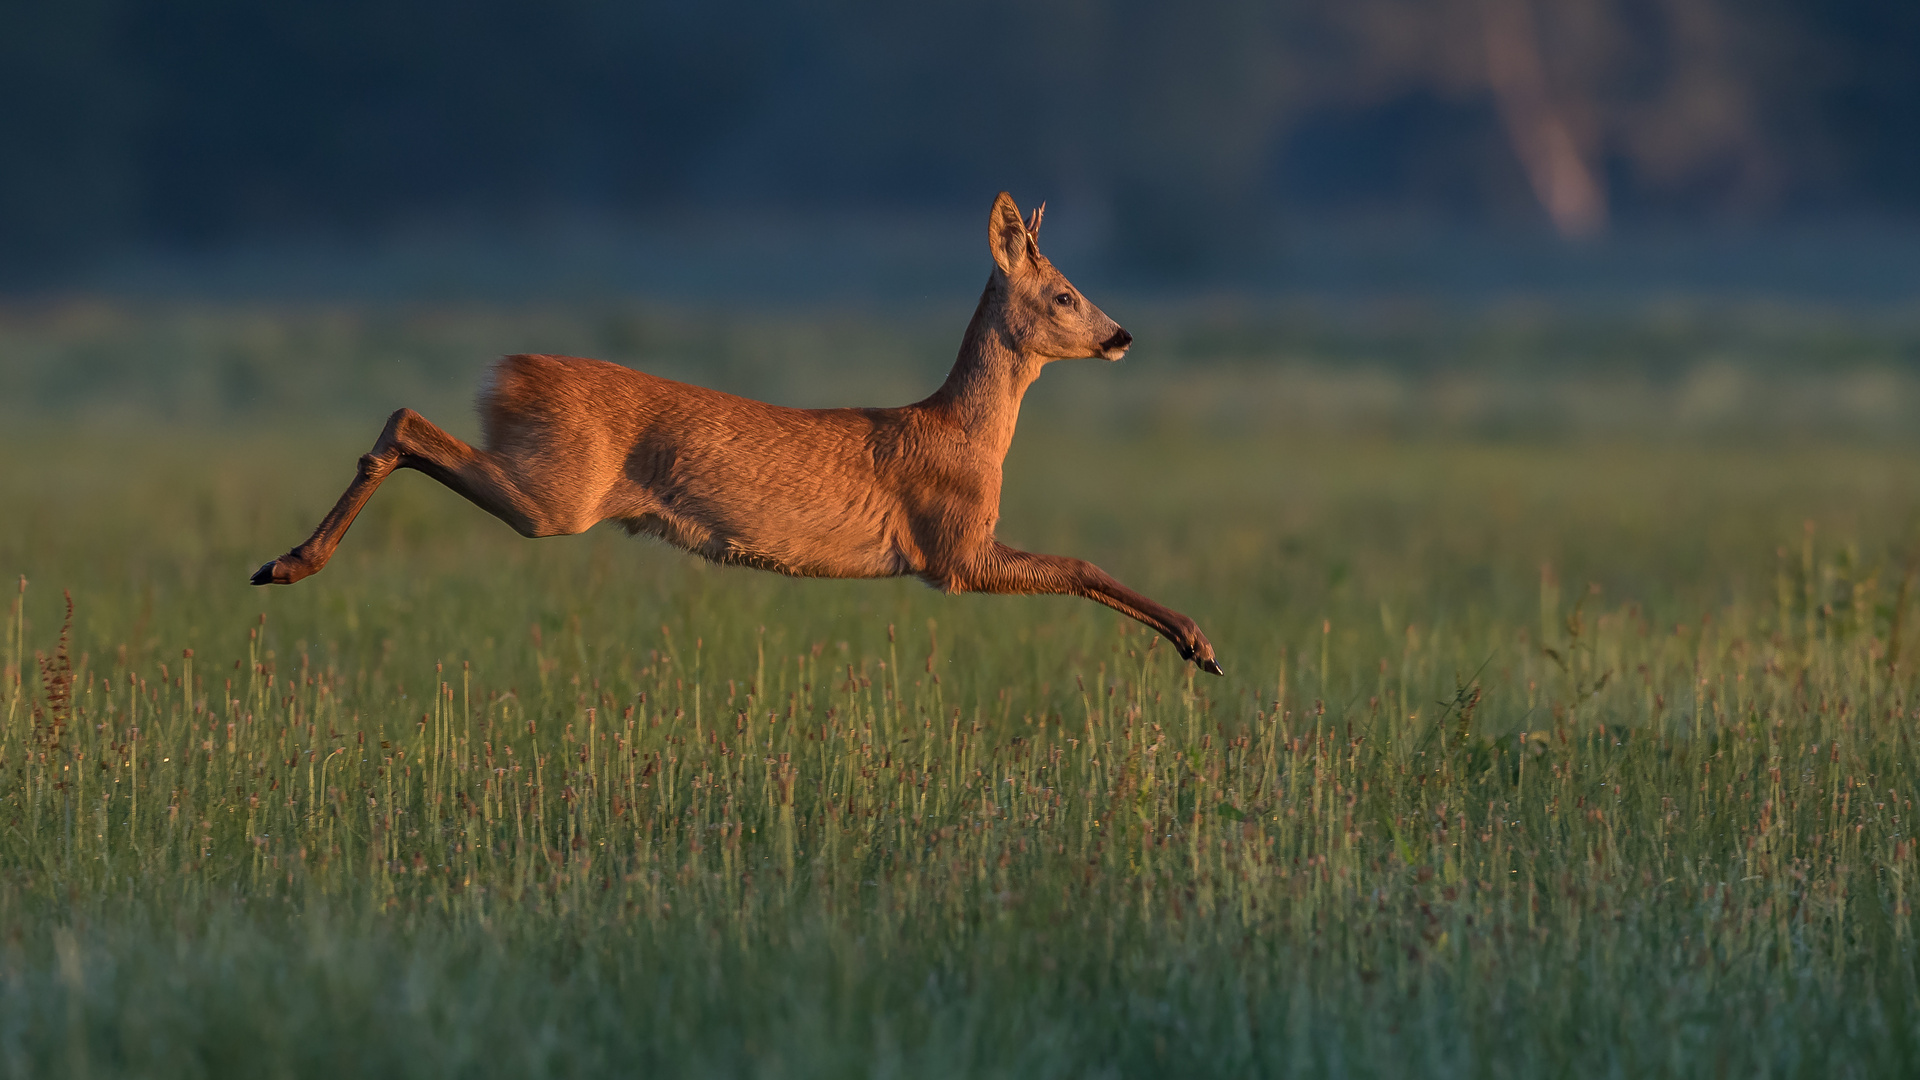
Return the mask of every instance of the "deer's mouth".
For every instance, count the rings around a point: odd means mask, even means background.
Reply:
[[[1118,330],[1100,345],[1100,356],[1109,361],[1117,361],[1125,355],[1133,340],[1131,334],[1123,328]]]

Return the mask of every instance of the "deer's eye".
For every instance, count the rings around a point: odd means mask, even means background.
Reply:
[[[1068,292],[1062,292],[1054,297],[1054,301],[1058,306],[1065,307],[1071,307],[1074,303],[1074,297],[1072,293]]]

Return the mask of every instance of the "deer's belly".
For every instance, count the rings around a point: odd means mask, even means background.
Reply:
[[[918,568],[885,531],[862,527],[855,521],[806,522],[806,527],[772,530],[762,527],[740,527],[730,522],[706,522],[687,515],[659,512],[622,520],[629,533],[651,535],[717,563],[746,566],[795,576],[833,578],[877,578],[913,574]]]

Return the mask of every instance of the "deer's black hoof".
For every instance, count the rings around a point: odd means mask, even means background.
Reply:
[[[1224,672],[1217,661],[1210,657],[1198,662],[1201,669],[1211,674],[1218,676],[1224,676]]]
[[[293,584],[314,572],[304,564],[295,560],[290,556],[283,556],[262,566],[250,578],[250,583],[257,586],[276,584]]]

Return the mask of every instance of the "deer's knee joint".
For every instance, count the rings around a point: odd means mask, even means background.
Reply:
[[[402,407],[391,414],[376,442],[375,453],[399,447],[406,441],[406,429],[424,418],[413,409]]]

